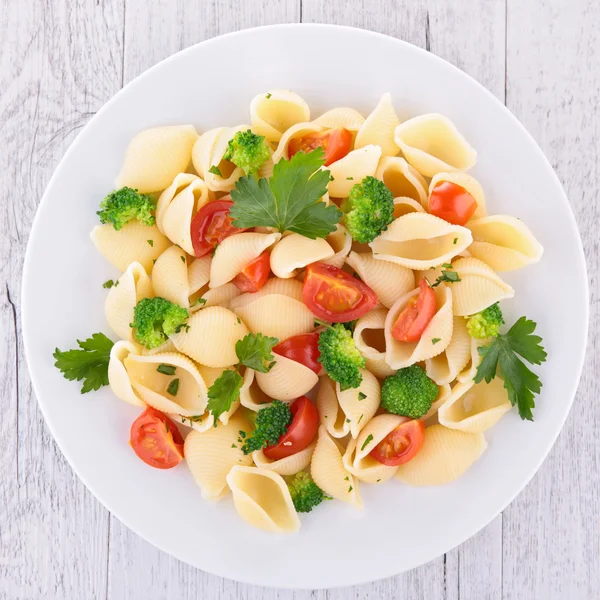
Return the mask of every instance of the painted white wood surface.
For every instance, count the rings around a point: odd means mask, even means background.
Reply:
[[[202,598],[288,600],[412,599],[453,600],[590,600],[600,598],[600,442],[595,426],[600,420],[599,279],[600,93],[600,5],[594,0],[287,0],[0,0],[0,334],[3,341],[0,353],[0,449],[0,599],[127,599]],[[579,224],[586,249],[591,288],[591,334],[586,368],[573,410],[552,453],[528,487],[503,514],[471,540],[419,569],[377,583],[329,591],[295,592],[246,586],[195,570],[148,545],[107,513],[76,478],[47,431],[30,386],[19,336],[20,270],[32,219],[50,175],[81,127],[121,86],[164,57],[209,37],[255,25],[299,21],[347,24],[376,30],[427,48],[470,73],[508,105],[540,143],[564,183]]]

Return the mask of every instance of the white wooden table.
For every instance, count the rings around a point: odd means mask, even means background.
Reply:
[[[600,3],[595,0],[0,0],[0,334],[2,338],[0,357],[0,599],[183,599],[190,598],[259,599],[461,599],[590,600],[600,598],[600,376],[599,327],[600,45]],[[114,93],[148,67],[183,48],[216,35],[251,26],[299,21],[346,24],[376,30],[427,48],[471,74],[508,105],[538,141],[560,176],[575,212],[586,250],[591,287],[591,332],[586,367],[573,410],[551,454],[526,490],[488,527],[460,547],[414,571],[372,584],[330,591],[294,592],[246,586],[193,569],[150,546],[108,513],[74,475],[47,430],[31,389],[20,338],[20,283],[23,257],[32,220],[49,177],[78,131]]]

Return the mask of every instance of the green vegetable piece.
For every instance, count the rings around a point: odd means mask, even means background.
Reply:
[[[270,158],[270,149],[264,137],[247,130],[237,132],[229,142],[225,153],[222,159],[230,161],[242,169],[247,176],[256,176],[262,164]]]
[[[331,499],[316,484],[308,473],[304,471],[300,471],[292,477],[287,479],[287,483],[294,506],[297,512],[306,513],[311,512],[313,508],[319,505],[322,501]]]
[[[358,388],[362,380],[361,368],[365,368],[367,362],[356,347],[351,333],[339,322],[319,333],[318,347],[320,354],[319,361],[331,379],[339,383],[342,391],[351,388]]]
[[[178,392],[180,382],[180,378],[177,378],[172,380],[167,388],[167,392],[172,396],[176,396]]]
[[[128,187],[124,187],[108,194],[100,204],[100,209],[97,213],[102,224],[112,223],[116,231],[120,230],[124,225],[133,220],[137,220],[145,225],[150,226],[155,225],[155,206],[149,195],[141,194],[136,190]]]
[[[369,434],[363,443],[361,447],[361,451],[363,451],[368,444],[373,440],[373,435],[371,434]]]
[[[175,374],[176,370],[176,366],[161,363],[157,368],[157,372],[167,375],[171,376]]]
[[[106,289],[108,289],[112,288],[115,284],[115,282],[111,279],[108,280],[104,282],[102,287]]]
[[[247,437],[242,448],[244,454],[249,454],[254,451],[276,443],[282,435],[286,433],[292,418],[289,404],[275,399],[270,405],[258,411],[255,422],[255,429],[251,436]]]
[[[242,376],[236,371],[227,369],[215,380],[208,390],[208,400],[207,409],[214,416],[215,422],[215,426],[220,415],[228,411],[233,403],[238,399],[243,382]]]
[[[453,271],[446,270],[442,270],[441,275],[437,278],[435,283],[431,284],[431,287],[434,288],[440,285],[442,282],[447,283],[451,283],[460,282],[461,280],[457,272]]]
[[[381,407],[391,413],[409,417],[413,419],[419,419],[427,413],[438,394],[438,386],[426,374],[424,370],[418,365],[413,365],[399,370],[393,375],[386,378],[382,384],[381,395]]]
[[[280,341],[277,338],[264,336],[262,333],[250,333],[236,343],[235,349],[240,364],[259,372],[265,373],[269,372],[275,363],[274,357],[270,350]]]
[[[189,315],[187,310],[161,297],[141,299],[134,308],[134,319],[131,325],[134,329],[134,338],[147,349],[155,348],[167,341],[167,337],[180,331]]]
[[[222,174],[219,167],[216,165],[212,165],[208,170],[208,172],[217,176],[222,177]]]
[[[471,337],[478,339],[485,339],[497,336],[501,325],[505,323],[502,312],[497,302],[482,311],[468,318],[467,325],[467,329]]]

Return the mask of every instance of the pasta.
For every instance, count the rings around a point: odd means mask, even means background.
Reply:
[[[429,193],[430,195],[437,185],[446,182],[454,184],[461,187],[472,195],[478,205],[471,219],[478,219],[486,216],[486,204],[484,191],[480,183],[473,177],[467,174],[458,172],[453,173],[438,173],[432,179],[429,186]],[[428,199],[425,208],[429,210]]]
[[[297,123],[310,121],[310,110],[306,102],[296,93],[286,90],[272,90],[266,93],[259,94],[252,99],[250,110],[252,128],[255,133],[262,135],[270,142],[278,142],[284,132]]]
[[[144,407],[145,403],[133,388],[126,368],[124,362],[131,354],[136,355],[140,353],[139,348],[134,344],[125,340],[121,340],[114,345],[111,350],[108,368],[108,376],[109,384],[113,393],[120,399],[132,405],[137,406]]]
[[[351,250],[352,244],[352,238],[347,229],[342,225],[338,224],[335,231],[328,235],[326,239],[327,242],[334,252],[333,256],[323,261],[324,262],[339,268],[343,266],[346,259]]]
[[[336,198],[347,198],[355,180],[360,181],[366,177],[374,175],[382,152],[380,147],[371,144],[352,151],[343,158],[329,165],[330,175],[331,179],[328,186],[328,191],[330,196]]]
[[[394,156],[384,156],[380,161],[375,175],[379,179],[381,179],[390,190],[395,198],[409,198],[418,202],[425,208],[428,200],[428,189],[427,184],[423,176],[403,158]]]
[[[309,392],[318,383],[318,377],[312,370],[300,363],[279,355],[275,355],[275,364],[268,373],[255,372],[256,381],[261,390],[271,398],[286,401],[292,400]]]
[[[315,124],[328,128],[344,128],[355,133],[361,128],[365,120],[363,116],[359,112],[352,108],[344,107],[339,107],[330,110],[324,113],[314,120]]]
[[[264,454],[263,449],[253,452],[252,457],[256,466],[260,468],[272,471],[283,476],[291,476],[307,468],[310,464],[313,452],[317,442],[313,442],[310,446],[290,456],[273,461],[268,459]]]
[[[444,351],[436,356],[426,360],[426,371],[428,376],[438,385],[443,385],[454,381],[467,365],[471,357],[471,338],[467,330],[465,319],[461,317],[454,317],[453,321],[452,336],[449,344]]]
[[[374,110],[366,119],[358,131],[355,140],[355,148],[361,148],[370,144],[376,145],[380,147],[382,152],[382,156],[394,156],[399,152],[399,147],[394,139],[394,135],[395,129],[400,123],[393,106],[390,93],[384,93],[377,106]]]
[[[311,263],[319,261],[325,261],[333,257],[335,253],[332,247],[324,239],[320,238],[313,240],[299,234],[292,233],[279,241],[274,247],[270,256],[270,264],[271,270],[276,277],[287,279],[295,276],[299,270]]]
[[[366,369],[377,377],[382,378],[392,375],[394,371],[388,364],[385,359],[385,353],[386,345],[384,329],[387,312],[385,309],[376,309],[357,320],[354,330],[353,336],[355,345],[362,355],[366,360]]]

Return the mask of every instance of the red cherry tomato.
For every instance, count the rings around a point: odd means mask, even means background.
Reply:
[[[242,232],[246,229],[237,228],[232,225],[232,220],[229,215],[229,212],[234,203],[230,200],[217,200],[206,203],[196,214],[191,221],[190,233],[194,250],[195,256],[199,258],[211,251],[215,246],[219,244],[228,236]]]
[[[243,292],[248,292],[252,293],[257,292],[264,286],[268,279],[270,272],[270,255],[267,250],[258,257],[252,261],[234,278],[232,282],[237,288]]]
[[[316,436],[319,424],[319,417],[318,412],[314,404],[305,396],[301,396],[292,403],[290,407],[292,415],[292,420],[286,433],[280,437],[277,443],[264,449],[264,455],[269,459],[275,461],[292,455],[308,447]]]
[[[419,284],[419,295],[412,298],[407,305],[399,314],[392,328],[391,332],[394,339],[403,342],[414,342],[418,341],[435,314],[437,307],[435,293],[424,277]]]
[[[320,354],[318,347],[319,334],[315,332],[293,336],[287,339],[273,347],[273,352],[277,354],[304,365],[318,375],[321,370],[321,365],[318,361]]]
[[[425,428],[423,422],[419,420],[407,420],[393,430],[369,453],[373,458],[384,465],[393,466],[397,466],[408,462],[417,454],[423,445]]]
[[[325,152],[325,167],[346,156],[350,152],[352,144],[352,136],[351,132],[343,128],[336,128],[321,132],[311,133],[299,138],[292,139],[288,146],[288,156],[290,158],[299,151],[309,152],[318,147],[322,147]]]
[[[317,262],[307,266],[303,286],[303,300],[307,307],[320,319],[330,322],[345,322],[357,319],[371,310],[378,302],[376,294],[369,286],[342,270],[334,266]]]
[[[130,432],[130,444],[138,457],[150,466],[161,469],[168,469],[177,466],[183,458],[183,438],[174,422],[163,413],[151,407],[147,407],[145,411],[133,422]]]
[[[439,217],[453,224],[464,226],[476,211],[478,205],[474,197],[464,188],[454,183],[442,181],[434,187],[429,197],[429,205],[431,214]]]

